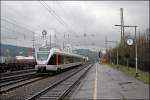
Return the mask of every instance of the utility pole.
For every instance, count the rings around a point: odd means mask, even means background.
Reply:
[[[50,49],[51,47],[51,32],[50,34]]]
[[[55,46],[56,48],[56,43],[57,45],[56,41],[57,42],[56,38],[57,40],[56,34],[55,32],[54,36]]]
[[[123,9],[121,7],[120,9],[120,25],[122,26],[122,13]],[[123,42],[123,40],[122,42],[123,38],[122,27],[119,28],[121,28],[121,46]]]
[[[124,22],[123,12],[123,8],[120,8],[121,11],[121,29],[122,33],[121,31],[122,35],[122,43],[124,47],[125,45],[125,40],[124,37],[125,39],[124,34],[124,27],[123,28],[122,26],[124,26]]]
[[[124,26],[123,28],[124,24],[124,20],[123,13],[123,8],[120,8],[120,22],[121,34],[121,47],[122,45],[125,46],[124,31]]]
[[[68,45],[70,43],[69,38],[69,33],[68,36]]]
[[[118,54],[119,50],[118,52],[118,47],[117,45],[117,66],[118,64]],[[118,45],[118,41],[117,43],[117,41],[111,41],[114,42]]]
[[[136,27],[138,26],[134,26],[135,28],[135,47],[136,59],[135,57],[136,61],[136,76],[138,76],[137,67],[138,67],[138,63],[137,52],[137,42],[136,31]]]
[[[35,38],[35,33],[33,33],[33,37],[32,42],[33,43],[32,46],[33,46],[32,49],[32,54],[34,58],[34,51],[35,49],[34,48],[35,44],[34,46]]]
[[[64,33],[64,37],[63,46],[63,51],[65,48],[65,35]]]
[[[106,58],[108,62],[108,58],[107,49],[107,36],[105,36],[105,43],[106,55],[107,53]]]
[[[111,58],[111,48],[109,52],[110,54],[110,65],[112,63]]]

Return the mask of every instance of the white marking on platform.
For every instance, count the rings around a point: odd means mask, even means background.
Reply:
[[[95,65],[95,71],[96,71],[95,75],[94,86],[94,90],[93,99],[97,99],[97,62]]]

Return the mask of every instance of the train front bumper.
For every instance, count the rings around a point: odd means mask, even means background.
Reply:
[[[36,71],[45,72],[46,70],[46,65],[36,65],[35,68]]]
[[[36,65],[35,68],[36,71],[57,71],[58,66],[56,65]]]

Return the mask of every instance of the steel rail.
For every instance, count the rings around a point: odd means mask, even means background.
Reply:
[[[36,70],[34,69],[30,69],[26,70],[14,71],[10,72],[0,73],[0,77],[6,77],[14,75],[26,73],[30,72],[34,72]]]
[[[30,80],[29,81],[28,80],[23,82],[24,82],[18,85],[17,84],[13,84],[14,85],[9,87],[9,88],[6,87],[6,88],[1,88],[1,90],[0,90],[0,94],[3,94],[9,92],[17,88],[24,86],[22,86],[44,79],[45,77],[44,78],[43,77],[35,77],[35,79],[33,80],[31,79],[31,81]],[[22,81],[21,82],[22,82]]]
[[[79,68],[81,69],[76,70],[72,73],[69,73],[71,74],[65,77],[62,77],[62,79],[58,80],[51,85],[38,92],[27,99],[28,100],[35,100],[46,93],[58,86],[62,83],[66,81],[66,80],[71,78],[72,77],[76,74],[80,72],[87,67],[87,64],[86,66]],[[70,90],[69,88],[67,93],[66,91],[62,96],[59,97],[61,98],[65,96]],[[73,84],[75,85],[78,81],[77,81]],[[91,68],[92,65],[89,65],[88,68],[90,66]],[[81,79],[81,78],[82,77],[78,78]],[[72,87],[73,87],[73,86],[72,85]]]
[[[81,80],[87,73],[89,70],[93,65],[89,65],[91,66],[86,70],[85,70],[81,76],[79,76],[79,78],[67,89],[64,93],[59,96],[58,100],[63,100],[71,91],[74,87],[78,85],[78,84]]]
[[[12,81],[13,79],[13,81],[16,80],[21,79],[25,77],[32,76],[36,74],[36,72],[30,72],[28,73],[27,73],[16,75],[11,76],[7,77],[0,77],[0,84],[4,82]]]
[[[0,88],[8,86],[16,83],[24,81],[30,79],[35,78],[39,75],[31,75],[24,77],[20,79],[14,80],[10,80],[12,81],[0,83]]]

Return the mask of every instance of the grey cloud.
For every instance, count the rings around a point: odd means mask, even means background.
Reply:
[[[113,1],[95,1],[91,2],[75,1],[46,1],[46,2],[55,12],[59,16],[63,19],[68,26],[62,25],[58,22],[54,16],[50,15],[50,13],[37,1],[2,1],[1,6],[2,4],[1,9],[2,12],[1,17],[10,19],[11,20],[15,23],[19,25],[24,26],[28,29],[29,29],[36,33],[36,42],[39,43],[42,41],[41,38],[41,32],[45,29],[47,30],[48,34],[48,39],[49,37],[49,33],[53,34],[52,35],[52,40],[54,43],[54,33],[58,34],[57,35],[58,42],[60,45],[64,41],[68,42],[67,37],[65,41],[64,36],[64,34],[70,34],[69,40],[71,44],[75,47],[77,44],[80,47],[92,48],[103,48],[104,46],[104,42],[106,34],[110,40],[120,40],[120,33],[119,28],[114,27],[115,24],[120,24],[120,7],[123,7],[124,9],[125,24],[127,24],[131,25],[136,24],[138,25],[140,30],[143,30],[149,27],[149,6],[147,3],[147,1],[141,2],[136,1],[132,2],[127,1],[121,2]],[[20,35],[14,34],[14,36],[18,38],[18,40],[8,39],[4,38],[2,39],[4,43],[8,43],[28,46],[32,46],[32,32],[29,32],[25,30],[21,33],[26,36],[26,42],[25,40],[19,43],[18,42],[19,40],[24,39],[24,35]],[[2,32],[2,36],[11,36],[6,32]],[[3,24],[3,25],[8,27],[9,28],[13,26],[8,25],[8,23]],[[14,27],[14,30],[18,31],[22,31],[22,29],[17,29],[19,28]],[[87,37],[84,37],[84,33],[86,33]],[[72,31],[74,32],[70,32],[70,30]]]

